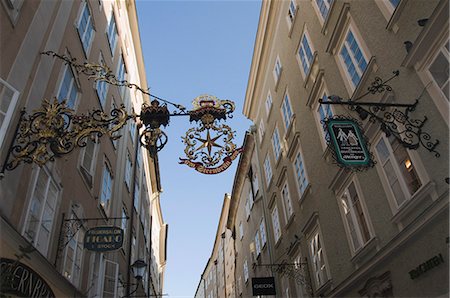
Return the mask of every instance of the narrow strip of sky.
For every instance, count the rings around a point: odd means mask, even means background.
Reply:
[[[234,118],[226,121],[236,132],[236,145],[241,146],[245,133],[252,123],[242,116],[242,111],[261,4],[260,1],[147,1],[137,0],[137,6],[141,39],[149,85],[153,94],[183,105],[191,110],[191,100],[202,94],[211,94],[223,99],[233,100],[236,104]],[[225,172],[218,175],[201,175],[185,165],[178,164],[178,158],[183,156],[184,148],[180,138],[191,125],[186,117],[172,117],[171,122],[165,130],[169,137],[169,142],[160,153],[161,182],[164,190],[161,197],[164,220],[169,224],[168,249],[168,258],[164,283],[166,292],[171,297],[193,297],[202,273],[211,253],[224,195],[231,192],[237,161]]]

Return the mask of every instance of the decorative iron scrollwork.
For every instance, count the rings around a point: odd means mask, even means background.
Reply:
[[[435,149],[440,142],[437,138],[433,142],[431,135],[423,130],[423,128],[428,119],[425,115],[422,120],[410,118],[409,113],[414,111],[419,102],[420,97],[411,104],[388,103],[366,102],[362,102],[356,101],[370,94],[382,93],[386,91],[392,91],[392,87],[386,83],[399,75],[398,69],[392,77],[384,81],[377,76],[366,93],[354,100],[343,101],[339,96],[329,96],[327,102],[319,98],[319,104],[346,105],[349,110],[356,111],[362,121],[369,117],[369,121],[373,123],[379,123],[382,131],[388,136],[393,136],[405,147],[409,149],[417,149],[421,146],[430,152],[434,153],[435,157],[439,157],[440,153]]]
[[[113,109],[110,117],[98,109],[88,114],[75,115],[73,110],[67,107],[65,101],[59,102],[56,98],[51,102],[44,99],[42,106],[29,115],[23,110],[21,115],[14,145],[11,148],[3,169],[11,170],[23,163],[35,163],[42,166],[49,161],[54,161],[55,157],[59,157],[69,153],[76,147],[82,147],[86,146],[88,138],[94,141],[96,137],[100,137],[105,134],[114,139],[120,138],[114,133],[124,126],[129,119],[134,117],[127,114],[123,106],[118,109]]]

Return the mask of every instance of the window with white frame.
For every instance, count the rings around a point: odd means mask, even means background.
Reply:
[[[114,12],[112,12],[111,15],[108,25],[107,30],[107,34],[109,45],[112,55],[114,55],[114,53],[117,41],[117,35],[118,37],[116,23],[115,19]]]
[[[109,86],[107,82],[103,80],[98,80],[96,83],[96,92],[102,108],[105,109],[107,93],[108,89]],[[103,56],[101,52],[99,60],[100,64],[104,66],[106,65]],[[104,75],[104,73],[101,73],[101,75]]]
[[[279,217],[278,210],[277,206],[275,206],[272,211],[271,213],[273,229],[273,232],[275,243],[276,241],[277,243],[281,236],[281,231]]]
[[[293,164],[298,188],[299,196],[301,198],[305,192],[308,185],[309,184],[305,166],[303,159],[302,154],[299,150],[298,152],[295,159]]]
[[[256,171],[256,166],[254,165],[252,165],[250,169],[251,182],[253,191],[255,192],[253,194],[254,196],[255,199],[257,195],[259,190],[259,184],[258,177]]]
[[[360,194],[358,191],[354,180],[352,180],[339,197],[340,203],[339,201],[346,229],[350,239],[352,251],[355,252],[366,244],[371,238],[371,234],[369,230],[368,219]]]
[[[140,213],[141,213],[138,207],[140,202],[139,197],[140,199],[140,188],[139,177],[137,174],[135,177],[134,185],[134,189],[133,200],[134,208]]]
[[[406,148],[399,143],[400,142],[391,135],[388,139],[383,133],[375,145],[379,168],[381,168],[385,182],[388,185],[389,191],[393,196],[396,209],[411,198],[423,184],[417,172],[416,167]]]
[[[449,80],[450,82],[449,75],[450,77],[449,68],[450,55],[449,44],[448,38],[428,67],[427,70],[434,82],[438,87],[447,100],[447,105],[449,100]]]
[[[58,199],[60,194],[60,189],[55,181],[45,167],[35,169],[31,186],[31,197],[25,221],[23,233],[24,237],[28,240],[45,256],[47,255],[48,247],[53,230],[54,222]]]
[[[134,228],[132,228],[131,248],[131,263],[133,263],[136,259],[136,253],[137,243],[136,234],[134,230]]]
[[[352,25],[350,25],[346,34],[345,39],[339,52],[339,56],[340,60],[344,67],[346,74],[347,78],[352,86],[353,90],[357,86],[368,64],[368,59],[362,48],[361,43],[357,38],[354,29]]]
[[[266,243],[267,239],[266,241],[266,231],[265,226],[264,219],[262,219],[259,227],[259,230],[261,238],[261,247],[264,247]]]
[[[264,163],[264,168],[266,179],[267,186],[268,186],[272,178],[272,170],[269,158],[269,154],[268,156],[267,154]]]
[[[286,181],[281,191],[282,200],[283,200],[284,211],[286,222],[287,223],[289,219],[290,219],[294,212],[292,204],[291,196],[290,195],[287,181]]]
[[[109,260],[105,258],[104,262],[104,271],[103,288],[101,297],[117,297],[117,292],[118,284],[117,286],[118,281],[118,277],[119,269],[118,263]]]
[[[313,276],[314,281],[317,287],[318,288],[324,284],[328,279],[327,267],[325,259],[325,254],[323,248],[322,238],[320,233],[318,227],[317,227],[308,241],[309,243],[309,249],[311,257]]]
[[[283,100],[282,105],[282,110],[283,120],[286,130],[287,130],[292,120],[292,116],[293,116],[292,110],[288,93],[286,93]]]
[[[334,0],[314,0],[316,7],[320,14],[321,21],[324,22],[327,18],[329,14],[331,6]]]
[[[89,181],[88,181],[92,186],[92,179],[94,175],[95,171],[95,165],[97,160],[96,155],[98,147],[96,141],[89,138],[86,142],[86,146],[81,150],[81,157],[80,166],[82,170],[83,173]]]
[[[76,84],[74,75],[70,66],[66,64],[64,67],[63,76],[60,83],[59,89],[57,95],[58,102],[66,101],[66,106],[74,110],[78,94],[78,89]]]
[[[282,67],[281,62],[279,57],[277,57],[275,63],[273,71],[273,75],[274,77],[275,83],[278,83],[279,80],[281,75],[282,69]]]
[[[126,167],[125,170],[125,182],[128,189],[129,191],[131,188],[131,179],[132,165],[131,156],[129,152],[127,151]]]
[[[120,55],[117,69],[117,78],[119,82],[122,82],[126,80],[127,78],[127,72],[125,63],[122,55]],[[123,85],[119,87],[119,92],[123,100],[125,90],[127,87]]]
[[[250,201],[251,192],[250,192],[246,199],[245,204],[246,219],[248,220],[250,216],[251,207],[250,204],[251,204]]]
[[[305,27],[305,29],[299,46],[298,54],[301,66],[303,76],[306,78],[306,77],[309,73],[313,62],[314,56],[314,49],[313,47],[307,31]]]
[[[261,252],[261,244],[260,240],[259,231],[257,230],[254,238],[255,244],[256,256],[259,256]]]
[[[16,89],[9,84],[7,82],[0,78],[0,149],[2,148],[8,128],[11,122],[12,117],[18,101],[19,93]]]
[[[94,31],[92,20],[92,14],[89,5],[86,0],[82,3],[82,11],[77,25],[77,29],[83,48],[85,54],[88,55],[88,52],[90,48],[93,35]]]
[[[328,133],[326,129],[323,124],[326,119],[329,119],[333,117],[333,112],[330,104],[322,104],[318,103],[316,109],[316,117],[318,128],[320,132],[321,137],[321,141],[324,147],[325,147],[328,140]],[[324,88],[322,92],[321,97],[322,101],[325,102],[329,101],[327,92],[325,88]]]
[[[102,179],[102,182],[100,198],[100,204],[107,215],[109,215],[110,205],[111,205],[112,193],[112,188],[113,180],[111,171],[109,165],[106,163],[104,163]]]
[[[259,138],[260,142],[262,142],[265,131],[265,126],[264,121],[265,120],[261,119],[259,124],[259,128],[258,130],[259,134]]]
[[[296,14],[297,8],[297,4],[296,6],[295,0],[291,0],[289,5],[288,16],[289,24],[292,25],[294,21]]]
[[[274,152],[274,153],[276,160],[278,160],[281,154],[281,147],[279,135],[278,128],[276,127],[273,133],[272,138],[272,144]]]
[[[241,241],[243,238],[244,234],[243,230],[243,226],[242,222],[240,222],[239,227],[239,232],[240,236],[239,234]]]
[[[247,282],[249,278],[248,265],[247,259],[246,261],[245,259],[243,267],[244,277],[245,282]]]
[[[273,101],[272,102],[272,97],[270,91],[269,91],[265,101],[265,107],[267,116],[269,116],[270,111],[272,107]]]
[[[121,217],[122,215],[121,223],[121,227],[125,234],[127,231],[128,220],[127,217],[128,217],[127,212],[125,206],[122,207],[122,212]]]
[[[85,231],[82,226],[71,238],[67,244],[65,248],[64,254],[63,273],[64,277],[68,279],[75,287],[78,287],[80,279],[83,254],[83,247],[84,235]],[[77,216],[72,212],[70,219],[78,220]]]

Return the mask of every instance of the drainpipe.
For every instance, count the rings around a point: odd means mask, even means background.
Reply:
[[[227,288],[226,271],[225,254],[226,256],[225,249],[225,236],[226,231],[221,234],[222,242],[223,260],[223,265],[224,283],[224,294],[225,298],[227,298]]]

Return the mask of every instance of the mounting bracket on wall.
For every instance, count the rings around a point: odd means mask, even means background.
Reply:
[[[409,149],[417,149],[421,146],[434,154],[437,159],[441,154],[435,150],[439,143],[438,139],[432,141],[431,135],[423,130],[423,128],[428,119],[425,115],[422,120],[410,118],[410,113],[414,111],[419,102],[420,97],[416,99],[414,103],[409,104],[397,103],[360,102],[358,100],[370,94],[383,93],[386,91],[392,91],[392,87],[386,83],[399,75],[399,70],[393,72],[394,75],[385,81],[378,77],[372,82],[367,92],[355,99],[344,100],[340,97],[335,95],[328,96],[326,100],[319,99],[319,104],[334,105],[345,105],[349,110],[357,112],[361,120],[367,119],[371,122],[380,124],[380,128],[386,135],[395,137],[399,142],[403,146]]]

